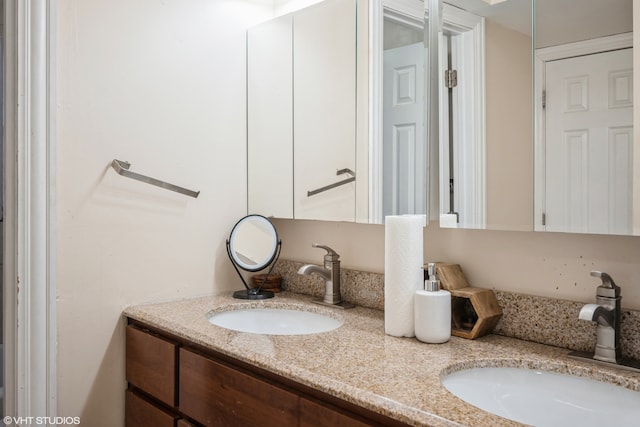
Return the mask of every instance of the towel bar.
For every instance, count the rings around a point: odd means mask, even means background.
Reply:
[[[191,190],[153,178],[133,172],[129,170],[131,164],[125,161],[114,159],[111,165],[113,168],[119,175],[130,178],[153,185],[176,192],[192,197],[197,198],[200,192]]]

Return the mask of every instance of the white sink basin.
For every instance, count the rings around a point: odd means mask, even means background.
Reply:
[[[625,388],[586,378],[551,372],[516,368],[478,368],[456,372],[442,378],[443,385],[456,396],[481,409],[512,420],[539,427],[552,426],[636,426],[640,419],[640,393]]]
[[[218,326],[236,331],[270,335],[298,335],[313,334],[331,331],[341,326],[342,322],[332,317],[314,312],[293,309],[275,308],[248,308],[223,311],[210,315],[209,322]]]

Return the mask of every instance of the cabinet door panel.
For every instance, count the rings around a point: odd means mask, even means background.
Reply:
[[[129,383],[151,395],[170,406],[176,406],[176,344],[170,341],[148,333],[129,325],[126,330],[126,378]]]
[[[177,416],[171,414],[151,403],[127,389],[125,404],[125,427],[147,427],[151,426],[158,427],[175,427]]]
[[[312,196],[307,195],[307,191],[312,191],[349,178],[349,174],[336,175],[336,171],[347,168],[357,173],[355,164],[356,148],[356,0],[326,0],[314,6],[300,10],[295,14],[293,30],[294,46],[293,60],[294,72],[294,101],[293,105],[294,123],[294,218],[301,219],[355,221],[355,183],[351,182]]]
[[[179,399],[181,412],[206,426],[241,426],[282,427],[298,425],[298,397],[294,394],[185,349],[180,349],[180,394]]]
[[[248,202],[249,212],[281,218],[293,218],[293,90],[292,15],[285,15],[247,30],[247,108]]]
[[[377,425],[367,423],[329,407],[301,397],[300,402],[300,418],[299,427],[333,427],[337,426],[344,427],[367,427]]]

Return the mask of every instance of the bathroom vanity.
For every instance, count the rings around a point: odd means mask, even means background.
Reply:
[[[131,307],[123,311],[127,321],[127,427],[147,425],[152,418],[157,426],[222,425],[334,426],[397,425],[430,426],[515,426],[519,424],[475,408],[448,392],[441,383],[441,377],[453,372],[474,367],[503,366],[547,370],[594,378],[640,392],[640,373],[627,372],[568,358],[569,350],[493,335],[471,341],[454,337],[446,344],[428,345],[411,338],[398,338],[385,335],[383,311],[359,307],[339,312],[312,304],[311,297],[285,292],[268,301],[240,302],[229,295],[212,296],[166,303]],[[215,311],[228,310],[239,305],[250,307],[287,307],[299,310],[325,310],[342,321],[342,327],[320,334],[280,336],[239,332],[212,325],[207,318]]]
[[[227,426],[258,425],[267,427],[306,426],[337,426],[352,427],[375,426],[401,426],[405,424],[365,409],[252,365],[131,319],[126,331],[127,343],[127,377],[129,388],[126,393],[126,427],[163,426],[189,426],[202,424],[208,426]]]

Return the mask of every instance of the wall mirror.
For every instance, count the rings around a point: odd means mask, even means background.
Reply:
[[[628,61],[631,55],[632,1],[534,0],[445,0],[438,12],[443,22],[438,54],[441,85],[438,108],[425,108],[427,87],[419,88],[429,78],[417,79],[411,66],[385,72],[385,57],[420,42],[427,2],[407,0],[374,2],[350,0],[326,0],[310,7],[275,19],[248,31],[248,120],[249,210],[276,217],[382,223],[385,214],[426,212],[428,180],[438,176],[440,226],[501,230],[628,234],[640,232],[640,214],[633,214],[633,200],[640,206],[639,190],[631,185],[640,153],[632,151],[632,124],[624,119],[605,123],[603,118],[589,118],[597,98],[612,107],[602,117],[616,113],[628,119],[632,114],[632,65],[623,64],[600,74],[610,76],[607,94],[590,84],[597,78],[591,74],[591,64],[574,65],[585,73],[565,76],[555,69],[564,64],[597,59],[597,54],[616,51]],[[393,107],[423,104],[422,118],[437,111],[438,161],[418,141],[425,138],[429,127],[404,118],[395,123],[385,124],[385,98]],[[413,52],[415,62],[424,64],[429,53],[424,47]],[[333,163],[319,160],[327,153],[339,153]],[[587,127],[573,121],[581,116],[595,125]],[[394,75],[396,86],[384,84],[388,75]],[[309,143],[292,150],[297,140]],[[255,143],[256,134],[269,139]],[[314,172],[321,163],[323,172]],[[564,98],[565,105],[554,103]],[[297,33],[303,27],[310,32]]]
[[[236,271],[244,284],[245,290],[238,291],[233,294],[235,298],[246,299],[259,299],[272,298],[275,294],[270,291],[261,290],[263,284],[257,287],[249,287],[239,269],[249,272],[257,272],[269,268],[269,272],[265,276],[266,281],[279,255],[281,244],[277,232],[273,224],[264,216],[253,214],[244,217],[235,224],[226,243],[228,255]]]
[[[360,173],[356,156],[359,140],[366,140],[366,134],[358,136],[358,111],[366,106],[366,96],[362,107],[357,104],[359,91],[366,87],[366,79],[358,81],[359,73],[367,72],[357,67],[358,50],[367,49],[366,36],[357,43],[358,21],[357,0],[325,0],[302,9],[273,19],[248,30],[247,39],[248,211],[281,218],[355,221],[359,203],[357,189],[366,182],[367,172]]]
[[[574,0],[509,0],[503,1],[445,0],[444,11],[450,6],[483,18],[484,24],[484,114],[465,116],[465,111],[459,111],[458,99],[477,100],[466,95],[460,98],[465,83],[460,81],[463,70],[458,69],[458,87],[441,92],[440,148],[440,210],[442,226],[504,230],[526,230],[608,234],[639,234],[640,213],[632,208],[635,199],[638,204],[638,188],[633,188],[633,175],[638,173],[638,150],[633,150],[633,107],[632,0],[616,0],[609,2]],[[460,62],[456,45],[460,36],[448,29],[444,23],[441,62],[455,69]],[[532,8],[535,15],[535,27],[532,32]]]
[[[487,1],[479,0],[445,0],[443,7],[443,22],[440,59],[441,67],[439,139],[440,225],[446,227],[533,231],[533,218],[532,81],[532,0]]]
[[[639,173],[638,150],[633,148],[633,0],[613,0],[605,2],[593,0],[536,0],[535,75],[535,229],[539,231],[609,234],[638,234],[639,211],[632,206],[640,189],[633,187],[634,175]]]
[[[326,0],[273,19],[247,30],[248,211],[281,218],[382,223],[386,214],[424,214],[427,210],[427,159],[425,94],[426,86],[424,27],[425,5],[422,0],[390,0],[382,2],[362,0]]]
[[[425,4],[420,1],[403,1],[387,0],[371,6],[372,26],[371,37],[373,47],[370,62],[371,70],[370,77],[371,81],[370,106],[371,110],[369,156],[369,212],[370,222],[383,223],[385,215],[426,214],[428,207],[428,194],[429,153],[427,141],[429,104],[428,99],[428,64],[429,60],[428,39],[426,32]]]

